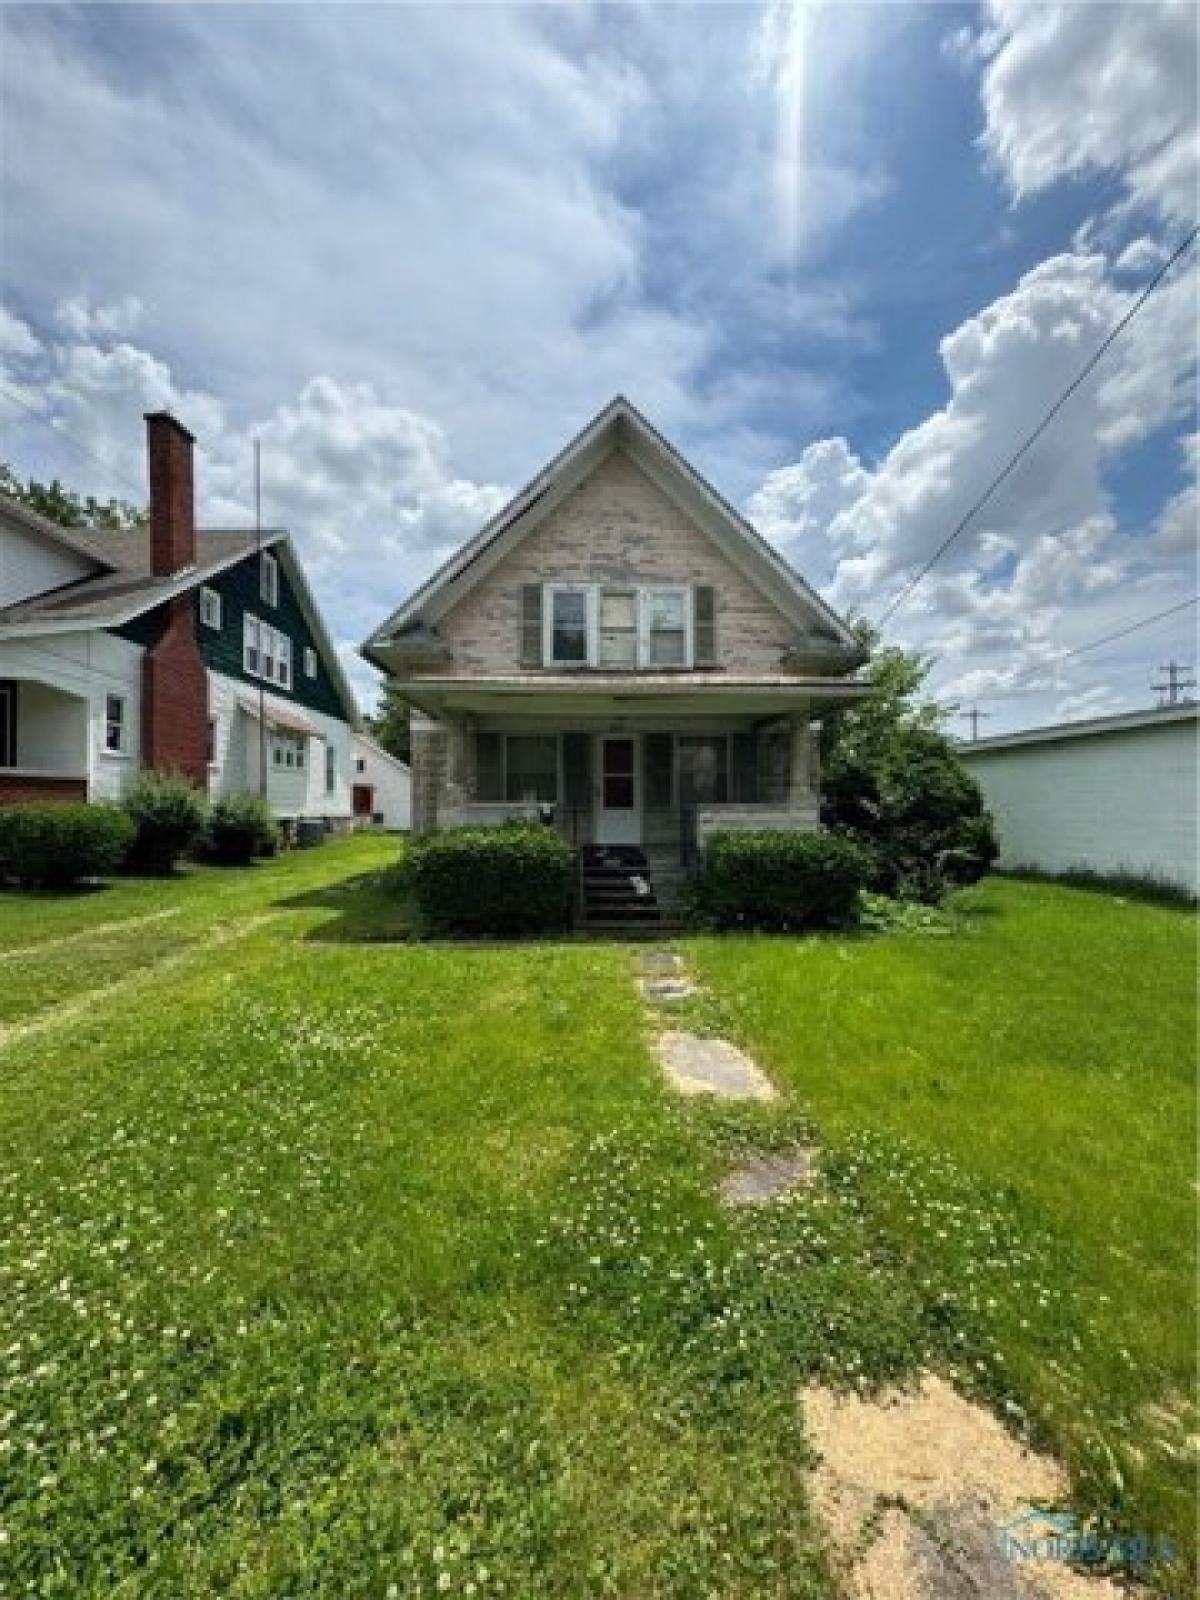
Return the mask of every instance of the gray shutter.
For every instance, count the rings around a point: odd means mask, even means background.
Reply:
[[[540,584],[527,584],[522,586],[521,595],[520,630],[520,666],[527,668],[538,668],[543,665],[542,590]]]
[[[648,810],[670,810],[672,800],[673,736],[669,733],[646,733],[643,742],[645,801]]]
[[[585,732],[569,731],[562,734],[562,747],[564,802],[567,807],[574,810],[589,810],[591,805],[591,776],[590,767],[591,735]]]
[[[716,645],[715,592],[712,586],[696,586],[694,593],[694,663],[696,667],[709,667],[717,665]]]
[[[731,797],[734,802],[753,803],[757,800],[757,776],[756,739],[753,731],[734,732],[731,739]]]
[[[495,803],[504,801],[503,755],[502,734],[493,731],[477,730],[475,734],[475,786],[474,799],[480,803]]]

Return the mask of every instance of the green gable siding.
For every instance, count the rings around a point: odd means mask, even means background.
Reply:
[[[347,709],[343,704],[318,641],[314,637],[281,560],[279,564],[279,599],[273,607],[260,598],[257,554],[252,554],[204,583],[222,597],[222,625],[219,631],[202,624],[199,614],[199,585],[191,593],[198,642],[205,667],[256,687],[263,681],[246,673],[243,667],[243,618],[248,611],[290,637],[292,644],[292,687],[289,691],[273,679],[266,684],[271,694],[336,718],[347,720]],[[122,637],[146,647],[158,636],[158,607],[113,630]],[[317,651],[317,677],[311,680],[304,673],[304,653],[307,647]]]

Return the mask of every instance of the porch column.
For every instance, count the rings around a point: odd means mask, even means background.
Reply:
[[[808,712],[793,714],[790,718],[790,763],[788,805],[792,808],[809,809],[817,804],[816,752]]]
[[[411,741],[411,787],[412,825],[415,832],[434,832],[438,825],[439,800],[443,781],[446,756],[446,737],[442,725],[431,719],[414,713],[410,719]]]

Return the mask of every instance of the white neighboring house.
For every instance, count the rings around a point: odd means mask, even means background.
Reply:
[[[353,807],[356,823],[372,822],[390,831],[403,831],[411,828],[411,775],[408,765],[385,750],[361,730],[353,734]]]
[[[1155,879],[1195,895],[1197,891],[1197,741],[1200,707],[1189,705],[1127,713],[985,738],[962,746],[959,752],[981,787],[998,829],[1001,868],[1064,872],[1080,870],[1101,874],[1126,873]]]
[[[196,531],[192,522],[192,438],[175,419],[160,412],[147,417],[151,494],[148,528],[125,531],[65,528],[0,495],[0,805],[28,800],[115,799],[144,766],[181,771],[214,796],[258,791],[265,757],[267,798],[278,817],[348,824],[352,814],[352,735],[359,722],[354,698],[287,533],[272,529],[257,541],[254,531]]]

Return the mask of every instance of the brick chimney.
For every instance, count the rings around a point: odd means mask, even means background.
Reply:
[[[151,570],[157,576],[168,577],[195,563],[195,544],[193,486],[193,436],[168,412],[146,413],[150,501],[150,546]]]

